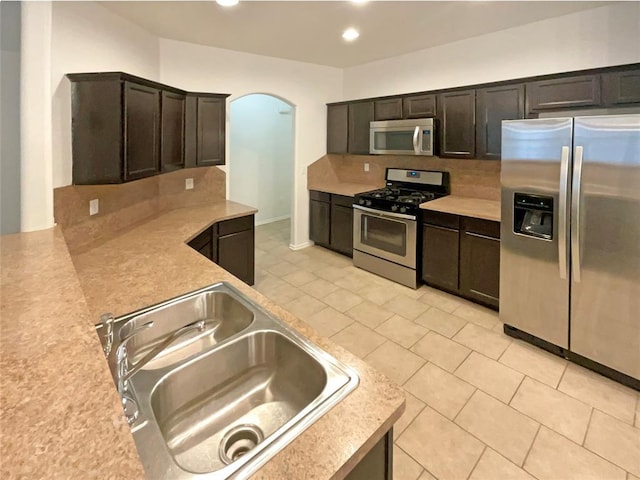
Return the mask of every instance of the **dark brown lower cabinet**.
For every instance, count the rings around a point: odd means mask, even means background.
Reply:
[[[499,222],[428,211],[424,213],[423,226],[422,278],[427,284],[445,290],[481,304],[497,309],[499,304],[500,239],[499,234],[500,226]]]
[[[255,256],[254,215],[219,222],[213,225],[190,241],[188,245],[203,255],[240,279],[250,285],[254,285]]]
[[[339,252],[349,256],[353,256],[353,207],[332,203],[331,208],[331,220],[330,247]]]
[[[393,435],[391,429],[384,436],[354,468],[345,478],[347,480],[393,480]]]
[[[309,233],[310,239],[320,246],[330,246],[331,213],[330,194],[319,192],[310,191],[310,216]]]
[[[353,198],[345,196],[316,191],[310,191],[310,214],[309,233],[310,239],[319,245],[349,256],[353,256]]]

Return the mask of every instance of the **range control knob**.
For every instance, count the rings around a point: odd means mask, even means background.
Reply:
[[[395,204],[393,205],[392,205],[391,209],[394,213],[395,212],[399,209],[399,206]]]
[[[369,207],[373,204],[372,203],[370,200],[366,200],[365,205]]]
[[[400,208],[400,212],[403,213],[405,213],[407,211],[406,206],[405,208],[404,206]]]
[[[365,200],[363,199],[359,199],[358,203],[361,205],[364,205],[365,204]]]

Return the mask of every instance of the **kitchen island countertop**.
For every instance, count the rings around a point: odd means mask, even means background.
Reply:
[[[343,478],[397,421],[404,409],[404,395],[401,389],[355,356],[319,335],[306,324],[184,244],[214,222],[255,213],[255,209],[225,200],[215,204],[167,211],[110,237],[96,241],[70,256],[60,228],[0,237],[2,268],[1,286],[2,314],[0,321],[2,332],[0,391],[0,416],[2,427],[0,476],[4,478],[144,478],[144,473],[94,328],[101,313],[109,311],[118,316],[178,295],[221,281],[228,282],[331,354],[356,369],[360,377],[359,387],[306,430],[258,471],[253,478]]]

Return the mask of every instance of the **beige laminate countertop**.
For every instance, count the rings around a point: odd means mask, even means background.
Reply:
[[[453,195],[449,195],[444,197],[421,204],[419,208],[435,211],[495,221],[501,222],[501,206],[500,201],[458,196]]]
[[[381,188],[383,186],[354,183],[340,182],[336,183],[328,183],[316,184],[308,186],[308,190],[314,190],[328,193],[353,197],[357,194]]]
[[[117,316],[219,281],[227,281],[337,358],[356,369],[360,377],[359,387],[305,431],[256,473],[253,478],[269,479],[292,478],[343,478],[397,421],[404,409],[404,395],[401,389],[356,357],[318,334],[304,323],[184,244],[214,222],[255,213],[254,209],[230,201],[207,206],[183,208],[164,213],[106,240],[96,242],[70,257],[60,229],[0,237],[2,269],[1,294],[0,420],[2,434],[0,438],[0,478],[144,478],[144,473],[93,326],[103,312],[110,311]]]

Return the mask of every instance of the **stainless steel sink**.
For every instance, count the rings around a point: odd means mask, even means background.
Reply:
[[[171,352],[152,362],[152,367],[142,369],[130,378],[128,395],[132,397],[138,409],[138,416],[132,426],[133,436],[147,476],[154,479],[195,478],[246,478],[257,470],[279,451],[356,387],[359,381],[356,372],[329,355],[226,283],[220,283],[116,320],[128,335],[137,326],[153,321],[153,326],[140,333],[138,357],[176,328],[198,319],[192,316],[171,326],[163,325],[175,318],[167,312],[191,311],[198,302],[209,305],[208,313],[217,312],[212,322],[230,325],[227,336],[204,342],[192,339],[183,339],[171,348]],[[238,325],[246,325],[243,329],[237,330]],[[152,331],[161,326],[161,331]]]

